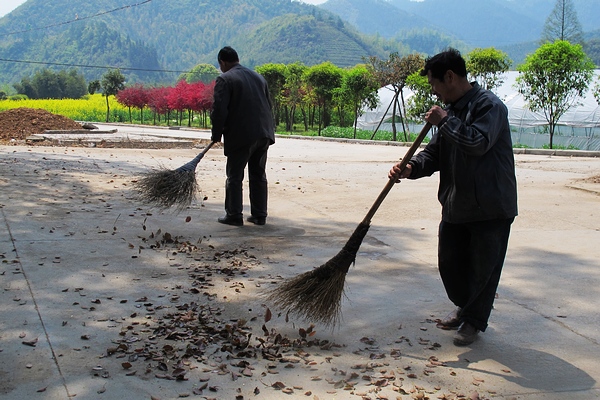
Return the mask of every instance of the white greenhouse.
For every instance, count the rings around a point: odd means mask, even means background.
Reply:
[[[580,98],[577,104],[570,108],[560,119],[553,140],[554,145],[574,148],[582,150],[600,150],[600,105],[593,95],[592,89],[599,80],[600,70],[595,70],[593,81],[584,98]],[[517,71],[510,71],[503,76],[504,83],[493,91],[504,101],[508,108],[514,144],[520,144],[535,148],[539,148],[549,143],[548,124],[543,112],[533,112],[528,110],[522,95],[518,91],[515,86],[515,80],[518,75]],[[393,108],[389,107],[395,93],[388,87],[379,88],[379,106],[373,110],[365,110],[357,122],[358,129],[375,130],[383,119],[387,121],[391,118]],[[391,123],[382,123],[378,130],[392,131]],[[413,95],[409,89],[405,89],[403,93],[405,102]],[[396,122],[396,127],[400,137],[402,133],[402,125],[397,117]],[[418,131],[419,127],[411,125],[409,129],[413,132]]]

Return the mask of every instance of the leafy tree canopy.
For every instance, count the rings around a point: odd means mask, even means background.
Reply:
[[[555,127],[562,115],[574,105],[581,96],[586,92],[593,77],[594,64],[584,52],[581,45],[572,44],[566,41],[559,40],[553,43],[544,44],[534,53],[528,56],[525,63],[518,67],[519,75],[517,79],[518,90],[524,97],[530,109],[534,111],[543,111],[549,125],[550,141],[550,148],[552,148],[552,141]]]
[[[106,118],[106,122],[108,122],[110,115],[109,96],[113,95],[117,95],[119,91],[124,89],[125,76],[121,72],[119,69],[107,71],[102,77],[100,83],[103,94],[106,98],[107,111]]]
[[[469,73],[473,78],[479,82],[482,87],[490,90],[504,83],[501,78],[502,74],[507,72],[512,63],[507,54],[492,47],[483,49],[477,47],[467,55],[466,66]]]
[[[184,73],[180,75],[178,80],[184,80],[188,83],[193,83],[198,82],[209,83],[213,81],[218,77],[220,72],[214,65],[202,63],[195,66],[188,73]]]
[[[70,98],[75,99],[83,97],[87,92],[86,82],[84,76],[74,69],[68,71],[64,70],[56,72],[49,69],[44,69],[35,73],[32,78],[26,77],[22,79],[19,83],[13,84],[18,93],[25,95],[29,98],[34,99],[57,99]]]

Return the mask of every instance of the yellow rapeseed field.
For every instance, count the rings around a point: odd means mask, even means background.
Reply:
[[[49,112],[67,117],[76,121],[99,122],[106,121],[107,106],[106,105],[106,98],[99,94],[88,95],[81,99],[42,99],[36,100],[32,99],[20,100],[0,100],[0,112],[16,108],[26,108],[43,109]],[[129,121],[129,114],[128,109],[117,102],[114,96],[109,97],[110,116],[109,118],[111,122],[125,122]]]

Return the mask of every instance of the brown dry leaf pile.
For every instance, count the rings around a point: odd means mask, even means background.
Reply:
[[[0,112],[0,143],[4,142],[8,142],[12,139],[17,140],[24,140],[29,136],[33,134],[40,134],[47,130],[59,130],[82,129],[82,125],[68,118],[61,115],[53,114],[45,110],[28,108],[16,108]]]
[[[582,180],[582,182],[589,183],[593,183],[600,184],[600,175],[596,175]]]
[[[218,249],[201,241],[193,243],[159,229],[145,237],[139,236],[141,246],[129,242],[128,247],[137,254],[145,252],[165,252],[178,272],[187,271],[188,280],[173,287],[166,303],[150,293],[131,302],[123,300],[130,312],[129,318],[123,317],[119,335],[105,348],[99,349],[104,365],[94,368],[93,375],[109,379],[110,363],[115,362],[120,365],[120,373],[145,379],[151,378],[190,383],[179,387],[181,397],[201,396],[207,399],[223,398],[224,381],[237,386],[235,400],[248,399],[243,394],[245,386],[251,389],[254,396],[267,391],[318,399],[311,382],[324,381],[329,388],[325,394],[364,400],[402,398],[421,400],[443,399],[448,400],[466,399],[484,400],[475,390],[470,397],[455,391],[443,393],[441,387],[426,388],[419,385],[437,373],[443,374],[448,365],[433,354],[414,366],[402,359],[402,345],[412,347],[413,341],[403,336],[395,342],[397,347],[390,350],[382,348],[374,337],[362,337],[360,349],[352,352],[364,361],[351,366],[335,361],[349,351],[347,345],[319,339],[315,326],[299,327],[296,335],[288,336],[269,324],[274,314],[266,307],[263,315],[237,317],[225,311],[217,293],[226,287],[225,292],[241,293],[257,283],[250,274],[262,262],[244,245],[230,249]],[[419,336],[413,343],[436,353],[441,345]],[[297,375],[305,375],[305,385],[295,385],[283,371],[297,369]],[[479,379],[472,384],[478,388],[485,382]],[[274,278],[269,276],[261,278],[271,282]],[[100,299],[92,302],[100,305]]]

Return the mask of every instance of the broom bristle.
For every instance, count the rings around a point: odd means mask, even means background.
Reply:
[[[164,209],[176,206],[177,211],[181,211],[190,205],[194,199],[198,188],[195,175],[195,171],[159,169],[159,170],[149,172],[141,176],[134,185],[135,189],[138,191],[139,199],[146,204],[155,207]]]
[[[341,309],[342,295],[344,294],[345,278],[350,266],[354,262],[359,248],[369,228],[369,224],[360,223],[346,244],[338,254],[321,266],[313,270],[288,279],[267,293],[267,300],[271,301],[277,307],[303,319],[322,323],[326,326],[334,327],[341,321]]]
[[[307,272],[287,280],[268,293],[267,299],[271,301],[278,308],[289,312],[303,319],[322,323],[326,326],[336,326],[341,318],[341,300],[344,292],[345,278],[345,273],[338,269],[333,268],[326,264],[312,271]]]

